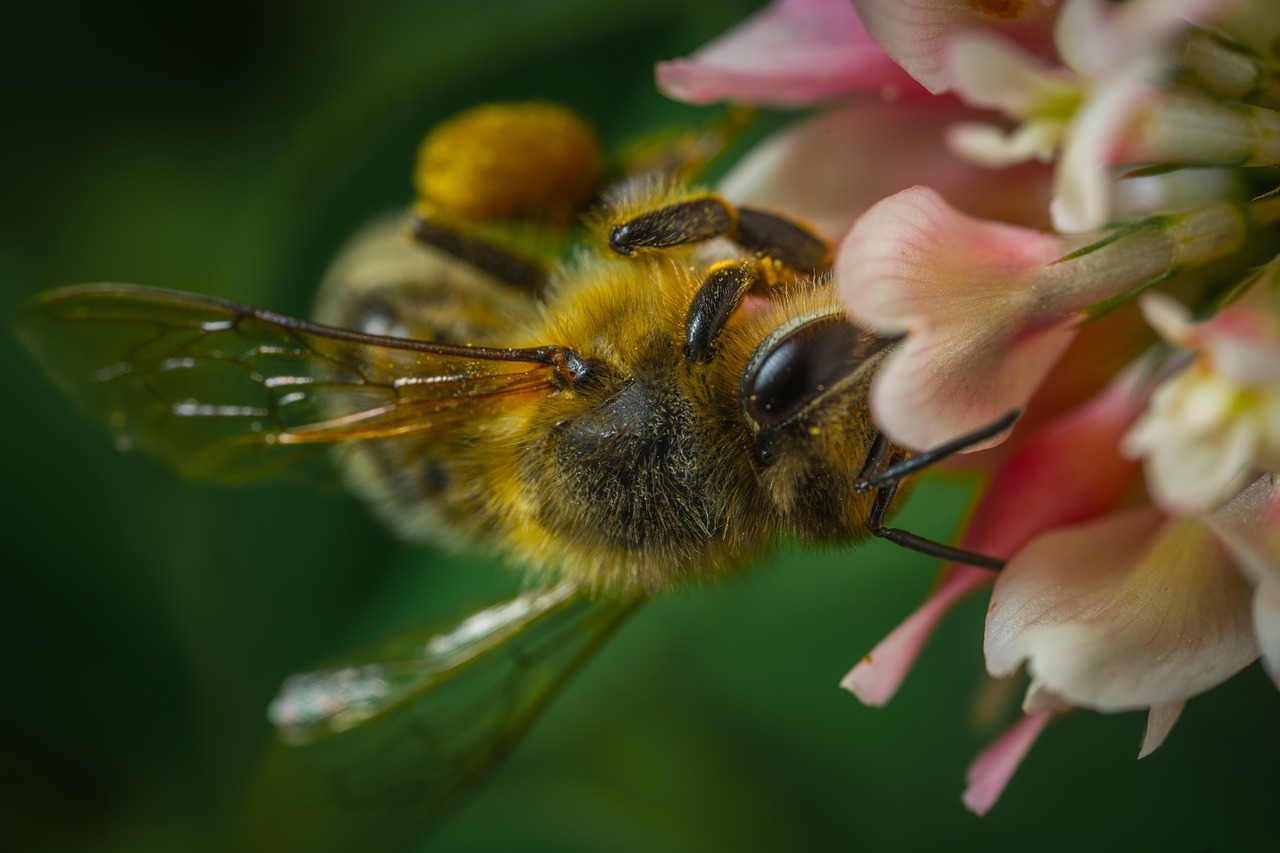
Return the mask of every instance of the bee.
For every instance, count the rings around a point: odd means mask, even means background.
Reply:
[[[340,849],[368,838],[368,828],[346,821],[345,840],[320,818],[332,801],[375,803],[364,812],[383,837],[407,837],[491,770],[565,681],[642,601],[680,586],[740,572],[783,539],[844,545],[873,534],[937,557],[998,569],[1000,562],[886,526],[905,478],[939,459],[1008,430],[1017,414],[927,453],[912,454],[879,434],[867,410],[868,383],[898,341],[859,326],[833,292],[830,244],[805,224],[782,213],[735,205],[688,182],[723,134],[641,150],[601,189],[600,158],[591,128],[562,108],[541,104],[490,105],[463,114],[432,131],[420,150],[415,204],[409,214],[370,225],[339,254],[322,284],[314,322],[209,297],[123,285],[76,286],[39,296],[18,320],[19,335],[59,382],[113,430],[121,447],[138,448],[197,478],[238,481],[328,462],[394,531],[408,539],[499,553],[527,572],[527,592],[451,624],[395,639],[383,648],[287,680],[268,712],[285,744],[268,762],[253,832],[268,849]],[[586,239],[564,258],[547,263],[527,247],[565,242],[585,210]],[[292,791],[285,807],[270,798],[283,787]]]

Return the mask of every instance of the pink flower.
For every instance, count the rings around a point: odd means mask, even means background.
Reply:
[[[1025,662],[1032,678],[1023,706],[1031,718],[1077,706],[1104,711],[1148,709],[1148,723],[1139,757],[1145,757],[1161,745],[1190,698],[1216,686],[1258,658],[1260,645],[1269,671],[1280,687],[1280,491],[1271,475],[1265,475],[1221,509],[1205,517],[1165,518],[1149,506],[1134,508],[1079,525],[1051,530],[1018,552],[997,580],[988,614],[985,646],[988,671],[997,677],[1008,675]],[[989,807],[994,801],[988,789],[980,804]],[[1009,752],[997,743],[996,755]]]
[[[919,86],[870,39],[849,0],[777,0],[764,10],[695,52],[690,58],[659,63],[656,70],[658,89],[674,99],[699,104],[726,99],[755,105],[799,106],[850,95],[857,92],[870,92],[892,98],[908,93],[922,93]]]
[[[1141,400],[1135,393],[1133,374],[1126,375],[1089,403],[1046,424],[1023,443],[995,473],[962,541],[965,548],[1000,557],[1010,556],[1037,535],[1055,527],[1087,520],[1109,511],[1138,476],[1138,466],[1115,455],[1118,441],[1140,412]],[[996,580],[995,573],[966,566],[950,565],[924,604],[857,664],[840,684],[866,704],[878,706],[888,703],[938,622],[959,600]]]
[[[923,180],[956,207],[972,215],[1013,222],[1042,223],[1048,200],[1049,171],[1036,163],[994,173],[955,157],[941,139],[944,128],[963,113],[959,104],[910,102],[891,104],[871,101],[811,117],[777,134],[747,153],[723,178],[717,189],[733,202],[782,211],[801,218],[835,240],[843,237],[856,218],[878,201]]]
[[[1145,296],[1142,310],[1162,337],[1188,351],[1146,400],[1135,368],[1074,412],[1035,396],[1084,324],[1174,276],[1201,305],[1217,298],[1182,270],[1232,256],[1280,216],[1280,199],[1244,201],[1241,167],[1280,163],[1280,125],[1264,59],[1233,62],[1221,34],[1250,28],[1227,0],[1017,0],[851,0],[782,0],[686,60],[662,64],[658,79],[669,94],[696,102],[720,99],[795,106],[859,92],[882,95],[797,124],[745,157],[719,187],[730,200],[804,217],[839,242],[832,277],[854,320],[901,340],[872,381],[869,402],[877,426],[894,443],[915,451],[932,448],[1031,404],[1053,419],[1019,426],[1019,443],[972,457],[995,471],[962,543],[964,548],[1011,560],[1002,574],[951,564],[925,602],[848,673],[841,685],[872,706],[889,702],[940,619],[963,597],[995,581],[984,640],[989,673],[1003,677],[1025,666],[1031,677],[1022,718],[972,763],[964,803],[981,814],[991,807],[1048,721],[1070,708],[1147,711],[1141,758],[1163,744],[1188,700],[1220,683],[1259,656],[1280,687],[1280,504],[1273,473],[1280,468],[1280,319],[1275,260],[1252,296],[1202,324],[1170,300]],[[1074,368],[1092,394],[1108,352],[1076,347]],[[1118,180],[1118,164],[1214,168],[1180,169]],[[927,99],[887,63],[890,55],[931,93],[954,92],[959,99]],[[1123,364],[1149,343],[1150,332],[1127,330]],[[1122,446],[1144,463],[1154,505],[1141,505],[1141,461],[1120,456]],[[974,123],[977,109],[997,111],[1014,126]],[[1184,45],[1189,23],[1222,21],[1226,29],[1193,33]],[[1205,276],[1229,286],[1218,265]],[[1268,293],[1266,312],[1248,300]]]
[[[924,450],[993,422],[1010,409],[1022,408],[1069,343],[1081,312],[1167,274],[1170,270],[1229,254],[1242,246],[1250,225],[1239,209],[1221,203],[1178,215],[1159,218],[1091,243],[1080,237],[1065,237],[964,216],[927,188],[915,186],[872,206],[855,224],[838,249],[833,273],[840,293],[857,319],[887,334],[908,334],[873,380],[869,403],[877,423],[889,438],[908,448]]]
[[[871,409],[878,425],[895,442],[921,451],[990,423],[1011,409],[1020,408],[1073,338],[1071,313],[1096,300],[1088,297],[1078,304],[1056,304],[1047,272],[1058,259],[1083,246],[1043,232],[973,218],[955,211],[930,189],[916,186],[878,203],[859,220],[839,248],[834,273],[841,294],[860,320],[881,331],[909,336],[875,377],[871,392]]]
[[[1136,0],[1106,11],[1097,0],[1066,0],[1054,28],[1054,41],[1063,66],[1056,66],[987,31],[953,33],[946,45],[946,79],[964,101],[974,106],[997,109],[1021,124],[1010,134],[990,124],[965,123],[953,129],[950,139],[958,151],[978,162],[997,167],[1031,158],[1049,161],[1059,152],[1052,212],[1056,229],[1072,233],[1096,230],[1108,221],[1111,209],[1111,178],[1107,166],[1119,158],[1127,136],[1136,136],[1135,121],[1153,99],[1152,81],[1159,79],[1170,59],[1166,52],[1185,27],[1185,19],[1206,14],[1224,3],[1211,0]],[[1141,145],[1133,153],[1142,156]]]
[[[953,83],[946,62],[946,46],[955,35],[962,32],[982,32],[1001,36],[1039,52],[1051,51],[1051,30],[1059,0],[1023,0],[1019,2],[955,2],[951,0],[852,0],[872,37],[896,61],[930,91],[936,94],[951,90]]]

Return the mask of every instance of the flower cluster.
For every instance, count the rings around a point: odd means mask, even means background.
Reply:
[[[1187,702],[1258,659],[1280,687],[1280,239],[1277,235],[1280,140],[1280,18],[1268,0],[778,0],[765,10],[686,59],[658,65],[658,86],[676,99],[823,108],[745,157],[720,187],[729,198],[803,214],[838,242],[833,277],[852,314],[877,331],[906,337],[873,382],[869,404],[880,430],[905,449],[924,450],[986,425],[1013,408],[1026,414],[1005,442],[970,458],[989,471],[989,486],[964,539],[963,547],[1009,560],[1001,573],[951,564],[927,601],[849,673],[843,685],[871,705],[888,702],[939,619],[960,597],[994,584],[985,627],[986,669],[997,678],[1027,672],[1024,716],[973,762],[964,801],[979,814],[991,807],[1045,724],[1070,708],[1148,712],[1142,756],[1160,746]]]

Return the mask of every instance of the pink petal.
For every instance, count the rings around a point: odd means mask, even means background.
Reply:
[[[694,53],[691,57],[657,64],[657,85],[666,96],[698,105],[720,100],[732,100],[759,105],[800,106],[854,92],[890,93],[894,95],[923,92],[918,85],[871,40],[849,0],[779,0]]]
[[[967,774],[968,785],[962,796],[965,806],[979,815],[983,815],[995,804],[1027,753],[1054,714],[1046,712],[1023,717],[982,752],[969,767]]]
[[[998,577],[988,614],[985,647],[988,670],[995,676],[1010,674],[1024,659],[1034,680],[1074,705],[1105,710],[1143,708],[1180,701],[1214,687],[1258,657],[1249,612],[1252,591],[1205,526],[1190,518],[1165,522],[1152,509],[1140,508],[1043,535],[1021,550]]]
[[[1057,0],[1017,3],[957,2],[953,0],[853,0],[871,36],[896,61],[932,93],[948,92],[952,85],[946,64],[947,43],[959,34],[978,30],[1004,36],[1046,57],[1052,57],[1052,29]]]
[[[1201,352],[1211,363],[1212,369],[1234,382],[1265,386],[1280,386],[1280,291],[1271,283],[1259,283],[1239,300],[1205,322],[1188,326],[1182,339],[1174,342]],[[1157,294],[1144,294],[1144,298]]]
[[[1129,370],[1091,401],[1049,422],[1029,437],[997,470],[975,513],[964,541],[964,547],[1001,557],[1011,556],[1038,535],[1055,528],[1089,520],[1111,510],[1139,476],[1141,466],[1120,456],[1118,443],[1142,410],[1143,400],[1136,390],[1137,372]]]
[[[1146,757],[1156,750],[1162,744],[1180,716],[1186,703],[1182,701],[1176,701],[1171,703],[1155,706],[1150,709],[1143,740],[1139,755],[1139,759]]]
[[[1118,457],[1116,448],[1120,437],[1140,412],[1141,401],[1133,390],[1133,377],[1126,375],[1089,403],[1043,427],[998,469],[961,542],[966,549],[998,557],[1010,556],[1036,535],[1052,528],[1092,518],[1110,509],[1141,471],[1137,464]],[[927,600],[868,654],[844,678],[840,684],[869,706],[881,707],[893,697],[939,621],[959,600],[994,580],[993,572],[955,564],[948,566]]]
[[[838,249],[834,275],[840,293],[858,319],[881,331],[911,333],[873,380],[870,403],[878,425],[893,441],[913,449],[925,449],[981,427],[1015,408],[1021,408],[1074,337],[1073,316],[1057,307],[1060,297],[1074,297],[1071,288],[1054,289],[1046,266],[1076,246],[1054,235],[969,217],[948,206],[935,191],[916,186],[881,201],[859,219]]]
[[[834,239],[842,238],[856,218],[881,199],[923,180],[949,201],[972,215],[1008,221],[1040,224],[1048,205],[1050,169],[1034,163],[993,173],[959,159],[943,143],[943,132],[950,123],[968,113],[961,105],[945,100],[888,104],[871,101],[802,121],[765,141],[740,159],[720,183],[718,190],[733,202],[786,211],[806,221]]]
[[[944,573],[940,582],[925,602],[858,663],[841,681],[841,687],[853,693],[864,704],[875,707],[883,706],[893,697],[920,651],[939,621],[955,603],[974,591],[992,582],[995,573],[982,569],[965,566],[951,566]]]

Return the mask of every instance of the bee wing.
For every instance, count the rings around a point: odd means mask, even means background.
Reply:
[[[602,601],[587,599],[573,584],[564,584],[489,607],[442,631],[417,633],[400,638],[371,657],[289,678],[268,710],[283,742],[272,750],[254,787],[248,810],[246,847],[271,851],[376,850],[400,846],[424,830],[434,818],[478,784],[497,766],[556,693],[637,606],[640,600]]]
[[[522,399],[553,393],[568,375],[567,350],[553,346],[525,349],[487,349],[377,336],[324,326],[216,298],[127,285],[91,285],[55,290],[35,299],[17,319],[17,334],[60,384],[113,430],[122,450],[136,447],[195,477],[231,480],[272,473],[332,442],[444,430],[464,420]]]

